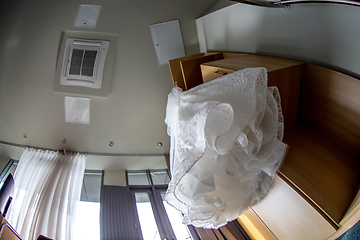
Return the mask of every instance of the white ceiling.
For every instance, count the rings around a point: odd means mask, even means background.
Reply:
[[[0,141],[51,149],[64,149],[85,152],[132,154],[163,154],[169,151],[169,138],[166,133],[166,126],[164,122],[167,96],[172,87],[171,75],[168,66],[159,67],[152,42],[149,25],[156,23],[179,19],[185,48],[187,55],[199,52],[195,20],[212,7],[217,0],[183,0],[179,1],[159,0],[101,0],[90,0],[86,2],[75,0],[57,1],[53,0],[25,1],[4,1],[0,10]],[[65,123],[64,108],[64,96],[84,96],[84,95],[57,93],[53,91],[53,84],[57,54],[61,32],[66,30],[89,31],[118,34],[117,50],[109,97],[86,96],[91,98],[90,125]],[[87,168],[100,169],[127,169],[158,168],[166,166],[163,157],[112,157],[90,156]],[[103,5],[95,29],[74,28],[73,25],[79,4]],[[18,159],[22,151],[21,148],[0,144],[0,156]],[[164,143],[160,149],[155,146],[158,142]],[[63,145],[60,138],[66,138],[67,143]],[[113,147],[108,146],[109,141],[115,142]],[[28,138],[24,139],[23,134],[27,134]]]

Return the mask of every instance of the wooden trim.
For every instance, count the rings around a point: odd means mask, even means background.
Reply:
[[[242,55],[244,56],[233,58],[229,58],[211,62],[204,63],[204,65],[230,69],[235,70],[239,70],[247,68],[261,67],[265,67],[267,70],[269,72],[303,64],[302,62],[291,60],[281,58],[265,56],[257,55]]]
[[[275,240],[277,239],[274,234],[262,220],[255,212],[253,209],[249,209],[248,211],[237,218],[237,220],[249,236],[251,239],[262,240]]]
[[[0,215],[1,223],[0,234],[1,232],[0,239],[1,240],[17,240],[21,239],[21,237],[16,231],[6,220],[2,215]]]
[[[164,154],[165,161],[169,172],[171,175],[170,168],[170,163],[169,154]]]
[[[284,121],[285,133],[290,130],[296,125],[298,116],[299,100],[300,95],[301,81],[303,77],[304,64],[300,63],[300,64],[295,65],[281,69],[273,70],[275,71],[268,72],[268,86],[276,86],[280,94],[282,111],[283,113]]]
[[[225,59],[229,58],[233,58],[237,57],[246,56],[250,54],[244,53],[237,53],[223,52],[222,55],[223,53],[223,58]]]
[[[357,211],[354,216],[349,219],[346,223],[339,228],[337,232],[336,232],[326,239],[327,240],[335,240],[347,231],[354,225],[359,221],[360,217],[360,211]]]
[[[356,213],[360,211],[360,188],[353,202],[348,211],[345,215],[341,221],[339,225],[342,226],[353,217]]]
[[[209,52],[201,53],[183,57],[171,60],[169,62],[170,71],[172,76],[174,86],[177,86],[184,90],[187,90],[195,86],[203,83],[200,68],[200,64],[211,61],[219,60],[224,58],[225,59],[232,58],[250,55],[243,53],[229,53]]]
[[[169,60],[169,66],[172,77],[173,83],[175,87],[176,85],[184,90],[185,90],[185,85],[184,80],[182,74],[180,63],[183,60],[185,60],[193,58],[205,56],[201,53],[193,55],[189,56],[186,56],[184,57],[171,60]]]

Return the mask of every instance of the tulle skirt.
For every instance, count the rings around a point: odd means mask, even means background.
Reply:
[[[285,155],[287,146],[282,142],[284,125],[279,93],[276,87],[267,87],[267,74],[265,68],[251,68],[238,71],[201,85],[184,92],[179,88],[173,88],[168,97],[165,121],[168,127],[168,133],[171,139],[170,164],[172,179],[169,184],[166,196],[168,203],[176,208],[184,214],[184,223],[206,228],[218,228],[233,220],[262,199],[269,189]]]

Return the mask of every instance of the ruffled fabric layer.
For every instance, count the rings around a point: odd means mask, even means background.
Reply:
[[[262,199],[267,192],[283,160],[287,146],[282,142],[284,125],[279,93],[276,87],[267,87],[267,73],[265,68],[251,68],[238,71],[201,85],[184,92],[179,88],[173,88],[168,97],[165,121],[168,127],[168,133],[171,139],[170,164],[172,178],[166,194],[166,201],[184,214],[184,223],[206,228],[218,228],[233,220]]]

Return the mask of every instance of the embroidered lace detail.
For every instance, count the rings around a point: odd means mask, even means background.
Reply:
[[[287,146],[282,141],[284,125],[279,93],[276,87],[267,87],[267,74],[265,68],[250,68],[233,73],[203,84],[184,92],[179,88],[174,88],[168,97],[167,111],[165,121],[168,127],[168,133],[171,137],[170,164],[172,179],[167,190],[166,199],[169,203],[184,214],[184,223],[193,225],[197,227],[217,228],[236,218],[249,208],[261,200],[268,190],[283,159]]]

